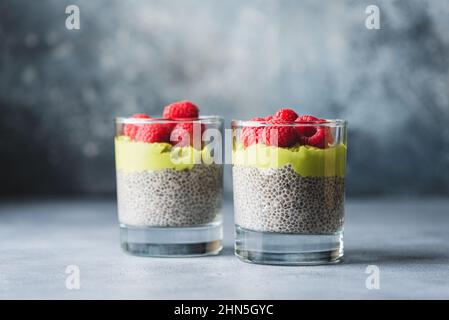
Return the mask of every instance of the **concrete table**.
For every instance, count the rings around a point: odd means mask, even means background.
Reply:
[[[330,266],[288,267],[254,265],[241,262],[233,254],[233,237],[232,204],[227,202],[224,209],[225,219],[225,247],[221,255],[203,258],[173,259],[134,257],[123,253],[120,248],[115,200],[2,201],[0,211],[0,298],[55,299],[276,299],[353,298],[357,299],[404,298],[449,298],[449,199],[411,200],[382,200],[356,200],[347,202],[347,218],[345,238],[346,258],[344,263]],[[80,290],[66,289],[66,268],[70,265],[78,266],[80,271]],[[369,265],[376,265],[379,271],[379,289],[368,289],[365,282],[369,276],[366,272]],[[369,266],[368,271],[377,269]]]

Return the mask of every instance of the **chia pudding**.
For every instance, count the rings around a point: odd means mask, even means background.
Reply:
[[[181,170],[165,169],[154,171],[148,171],[126,172],[121,170],[117,170],[117,190],[119,219],[121,223],[131,226],[160,227],[181,227],[196,226],[211,223],[216,219],[221,206],[222,196],[222,166],[215,164],[195,164],[192,169]]]
[[[280,168],[264,168],[237,166],[233,167],[234,202],[236,224],[243,228],[255,231],[266,232],[309,234],[331,234],[341,231],[344,218],[344,194],[345,178],[340,176],[303,177],[294,170],[291,165],[286,165]]]
[[[115,141],[117,192],[119,221],[124,225],[134,227],[185,227],[205,225],[220,219],[218,215],[221,205],[223,168],[210,154],[208,146],[203,139],[204,130],[220,128],[220,121],[213,117],[199,117],[199,107],[187,100],[173,103],[164,108],[162,118],[154,118],[145,114],[137,114],[123,120],[123,124],[118,126]]]
[[[326,120],[307,115],[299,116],[293,109],[280,109],[273,115],[262,118],[254,118],[250,121],[234,125],[233,176],[235,219],[236,224],[241,228],[253,231],[290,234],[321,235],[335,234],[342,231],[344,216],[346,146],[342,134],[326,124]]]

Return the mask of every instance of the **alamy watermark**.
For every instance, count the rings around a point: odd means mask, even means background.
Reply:
[[[376,289],[374,290],[379,290],[380,288],[380,270],[378,266],[374,265],[368,265],[365,270],[365,273],[369,275],[368,276],[365,281],[365,285],[367,289],[371,290]]]
[[[271,166],[277,166],[279,157],[278,154],[279,150],[276,146],[278,145],[278,134],[276,129],[271,130],[271,134],[269,146],[266,145],[256,144],[245,148],[245,152],[242,152],[243,145],[240,141],[241,129],[233,131],[232,129],[225,129],[225,140],[220,129],[210,128],[202,132],[199,124],[193,124],[193,132],[188,132],[188,130],[182,134],[182,139],[178,140],[178,136],[170,138],[173,146],[170,151],[170,161],[176,165],[182,164],[186,165],[199,164],[232,164],[236,159],[239,163],[254,164],[270,167]],[[234,158],[227,155],[234,154]],[[191,148],[186,148],[186,146],[191,146]]]
[[[66,289],[71,290],[79,290],[80,288],[80,270],[79,266],[75,265],[68,265],[65,270],[65,274],[67,275],[65,281],[65,285]]]
[[[78,6],[74,5],[70,5],[66,7],[65,13],[69,16],[66,18],[65,25],[68,30],[79,30],[80,28],[80,10]]]
[[[374,5],[370,5],[365,8],[365,13],[368,15],[365,20],[365,27],[370,30],[380,30],[380,10],[378,6]],[[66,7],[65,12],[68,16],[65,21],[65,25],[68,30],[80,30],[80,8],[76,5],[70,5]]]
[[[370,5],[366,7],[365,12],[368,16],[365,20],[365,27],[370,30],[376,30],[380,29],[380,10],[378,6],[374,5]]]

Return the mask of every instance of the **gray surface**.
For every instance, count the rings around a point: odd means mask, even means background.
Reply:
[[[449,200],[434,199],[430,200],[389,200],[349,201],[347,206],[346,243],[346,261],[341,265],[305,267],[281,267],[254,265],[243,263],[233,256],[232,243],[232,206],[228,203],[225,208],[226,216],[225,249],[221,255],[214,257],[183,259],[162,259],[133,257],[123,253],[119,247],[118,232],[114,201],[73,201],[4,203],[0,207],[0,298],[61,298],[78,299],[82,298],[217,299],[260,299],[281,298],[290,299],[313,298],[449,298]],[[81,271],[81,289],[69,291],[65,287],[65,267],[73,264],[79,266]],[[380,290],[368,290],[365,286],[365,269],[370,263],[380,267]]]

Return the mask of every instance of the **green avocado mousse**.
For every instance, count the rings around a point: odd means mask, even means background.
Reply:
[[[182,170],[191,170],[195,164],[207,164],[212,162],[209,150],[205,146],[201,151],[190,145],[179,147],[174,146],[166,142],[160,142],[148,143],[140,141],[133,141],[130,137],[122,135],[115,138],[115,147],[116,169],[128,172],[149,171],[153,171],[165,169]]]
[[[293,147],[283,148],[261,144],[255,144],[245,148],[243,144],[239,143],[234,147],[233,158],[233,164],[246,167],[255,167],[263,169],[272,168],[279,168],[284,166],[290,164],[295,172],[304,177],[335,176],[345,177],[346,164],[346,146],[341,144],[324,149],[311,146],[307,146],[298,145]]]

